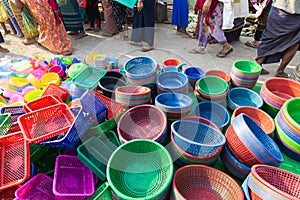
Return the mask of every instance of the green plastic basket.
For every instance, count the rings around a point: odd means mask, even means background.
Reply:
[[[259,74],[261,72],[262,68],[260,65],[255,62],[247,60],[237,60],[239,61],[235,61],[233,64],[234,69],[242,74],[249,74],[247,75],[255,74]]]
[[[298,130],[300,130],[300,98],[292,98],[284,103],[282,107],[282,111],[284,112],[284,116],[286,117],[288,121],[292,126]]]
[[[115,132],[111,131],[106,134],[99,137],[92,137],[88,140],[79,146],[77,150],[78,152],[78,159],[83,163],[98,177],[102,180],[106,180],[106,167],[109,159],[112,154],[117,148],[119,145],[118,139],[117,138]]]
[[[281,140],[292,149],[298,153],[300,154],[300,144],[299,144],[295,141],[288,137],[281,129],[278,124],[277,120],[275,120],[276,131]]]
[[[94,90],[96,88],[99,81],[105,74],[106,72],[104,69],[91,67],[87,67],[75,76],[72,80],[78,88],[86,89],[90,90]]]
[[[121,145],[112,155],[109,160],[107,168],[107,179],[112,189],[117,196],[122,199],[167,199],[168,191],[171,182],[174,169],[172,159],[168,151],[160,144],[152,140],[140,139],[132,140]]]
[[[11,127],[13,124],[12,120],[9,113],[5,114],[0,114],[0,136],[4,136]]]
[[[201,92],[206,94],[209,95],[219,95],[225,93],[228,88],[228,86],[227,82],[223,79],[219,77],[215,76],[206,76],[200,79],[199,79],[198,83],[198,87]]]
[[[110,186],[109,186],[108,182],[104,182],[95,192],[92,196],[88,197],[87,200],[113,200],[113,199]]]

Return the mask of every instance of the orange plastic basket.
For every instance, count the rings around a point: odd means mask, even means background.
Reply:
[[[56,105],[52,106],[32,112],[24,114],[18,118],[18,122],[23,133],[25,139],[30,142],[34,143],[38,143],[45,140],[49,139],[60,134],[68,131],[72,124],[75,118],[73,114],[66,104],[61,103]]]
[[[53,83],[52,83],[50,84],[49,84],[44,92],[43,92],[42,96],[50,95],[57,96],[61,101],[66,102],[69,97],[69,93],[67,89],[60,87],[57,85]]]
[[[97,98],[103,103],[108,110],[108,119],[109,119],[117,115],[123,111],[124,109],[124,105],[121,104],[108,97],[105,96],[99,92],[91,91],[96,97]]]
[[[45,108],[51,106],[61,103],[63,103],[52,95],[46,95],[48,96],[43,96],[37,99],[26,104],[25,104],[23,108],[25,112],[30,112],[35,111],[39,109]]]
[[[25,141],[21,132],[16,132],[18,133],[11,134],[0,138],[0,166],[1,164],[0,173],[0,191],[9,188],[22,184],[30,175],[30,154],[29,143]]]

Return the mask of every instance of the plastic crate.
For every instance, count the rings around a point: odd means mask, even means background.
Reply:
[[[88,197],[87,200],[113,200],[111,189],[108,183],[109,182],[104,182],[95,192],[92,196]]]
[[[90,118],[93,123],[96,124],[103,122],[106,118],[107,120],[107,114],[108,110],[104,104],[90,91],[86,91],[82,96],[80,99],[80,101],[82,105],[84,110],[90,114]]]
[[[93,90],[96,88],[99,81],[105,74],[106,71],[103,69],[91,67],[87,67],[78,74],[72,79],[72,83],[73,81],[77,87],[84,89]]]
[[[16,132],[18,133],[11,134],[7,136],[0,138],[0,153],[1,157],[0,162],[1,169],[0,170],[0,190],[2,190],[15,186],[22,184],[30,175],[30,156],[29,143],[25,141],[21,132]]]
[[[70,199],[74,198],[73,199],[82,197],[83,199],[88,196],[91,196],[94,192],[94,177],[92,172],[81,162],[80,162],[76,156],[61,155],[56,158],[55,170],[54,174],[53,187],[53,191],[56,196],[56,199],[63,199],[66,197],[70,197]]]
[[[23,111],[23,106],[5,106],[1,108],[0,111],[1,114],[10,114],[10,119],[11,117],[12,122],[17,122],[18,117],[21,115],[25,114],[24,109]]]
[[[13,123],[12,122],[11,117],[10,119],[10,114],[0,114],[0,136],[4,136],[11,127]]]
[[[44,174],[40,173],[41,174],[38,174],[32,178],[18,189],[17,191],[16,189],[15,195],[18,200],[28,200],[26,199],[35,200],[42,200],[40,199],[47,200],[53,200],[55,199],[55,195],[54,195],[52,190],[53,184],[53,180],[48,176]]]
[[[67,131],[71,126],[74,120],[74,116],[66,104],[58,104],[53,106],[42,109],[29,113],[23,115],[18,118],[18,122],[23,133],[25,139],[33,143],[37,143],[51,138]]]
[[[118,141],[118,140],[114,132],[112,132],[113,137],[109,136],[109,134],[105,135],[103,135],[100,137],[92,137],[88,140],[78,147],[78,159],[83,163],[91,170],[92,170],[94,174],[102,180],[104,181],[106,178],[106,168],[108,161],[110,157],[114,151],[119,145],[114,141]]]
[[[42,96],[52,95],[58,97],[61,101],[66,102],[70,95],[67,89],[60,87],[53,83],[50,83],[47,87],[45,91],[43,92]]]
[[[25,112],[30,112],[34,111],[51,106],[62,103],[62,102],[57,99],[52,95],[48,95],[39,98],[26,104],[25,104],[23,108]]]
[[[57,147],[61,149],[71,149],[75,147],[80,140],[81,136],[88,130],[91,125],[91,123],[89,119],[88,118],[87,113],[84,112],[81,106],[75,106],[77,107],[72,107],[71,110],[74,114],[76,116],[74,121],[70,128],[67,132],[55,137],[51,138],[51,139],[41,143],[42,144],[46,144],[52,147]]]

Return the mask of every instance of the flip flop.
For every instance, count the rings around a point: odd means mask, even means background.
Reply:
[[[87,36],[88,36],[88,35],[84,33],[82,33],[78,34],[78,36],[74,39],[77,40],[82,39],[83,38]]]
[[[216,56],[220,58],[224,58],[225,57],[232,52],[233,52],[233,48],[232,48],[225,53],[222,52],[222,51],[217,54]]]
[[[85,31],[91,31],[95,29],[96,28],[88,27],[90,28],[86,28]]]
[[[257,49],[258,47],[259,46],[252,43],[254,42],[250,41],[247,41],[245,44],[246,46]]]
[[[143,52],[147,52],[155,49],[152,47],[142,47],[141,51]]]

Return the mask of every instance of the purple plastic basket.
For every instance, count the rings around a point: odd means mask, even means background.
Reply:
[[[55,199],[55,195],[53,193],[52,189],[53,185],[53,181],[51,178],[44,174],[40,173],[35,176],[18,189],[16,190],[15,195],[17,200],[29,200],[27,199],[34,200],[53,200]]]
[[[12,114],[10,116],[12,121],[15,122],[17,122],[18,117],[21,115],[25,114],[24,109],[23,111],[23,106],[7,106],[0,108],[0,114],[4,114],[8,113]]]
[[[56,158],[54,174],[53,187],[53,192],[56,196],[56,199],[84,199],[94,193],[94,177],[92,171],[87,168],[83,163],[78,160],[77,156],[61,155]]]

